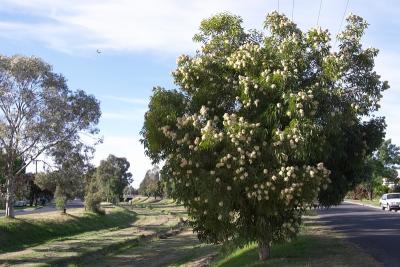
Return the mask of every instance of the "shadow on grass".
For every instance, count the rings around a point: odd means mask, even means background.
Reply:
[[[78,234],[86,232],[118,227],[119,228],[124,228],[130,226],[136,219],[136,213],[125,208],[121,208],[105,215],[100,215],[92,213],[86,213],[82,216],[76,216],[69,214],[62,216],[62,220],[46,220],[44,215],[42,219],[23,219],[19,218],[13,219],[0,218],[0,253],[16,251],[24,249],[28,247],[40,244],[50,240]]]
[[[46,261],[50,263],[55,266],[92,266],[94,262],[100,262],[104,257],[120,253],[135,247],[145,245],[150,241],[155,238],[159,241],[156,242],[167,242],[169,247],[177,247],[182,244],[182,242],[178,243],[171,242],[171,239],[167,238],[162,240],[156,237],[161,236],[167,234],[172,227],[164,227],[166,228],[157,228],[158,231],[148,235],[142,235],[134,237],[132,236],[126,236],[126,239],[124,241],[111,244],[106,240],[102,240],[102,244],[99,245],[100,248],[95,250],[85,250],[85,248],[81,248],[79,255],[71,257],[66,258],[52,259]],[[172,236],[179,234],[181,230],[179,225],[174,228],[176,229]]]
[[[217,261],[215,266],[222,267],[233,267],[256,266],[309,266],[309,259],[322,259],[321,265],[324,261],[325,254],[335,253],[342,248],[338,243],[338,242],[335,238],[323,237],[318,237],[306,235],[302,235],[290,243],[273,245],[271,249],[271,255],[266,263],[259,262],[257,245],[253,244],[238,250],[231,254]]]

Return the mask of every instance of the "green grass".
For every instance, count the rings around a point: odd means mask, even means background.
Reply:
[[[372,205],[378,207],[380,207],[379,200],[379,198],[375,198],[377,199],[371,199],[373,200],[366,199],[358,200],[348,199],[349,201],[357,203],[364,204]]]
[[[339,238],[332,232],[317,225],[308,225],[303,231],[298,238],[290,243],[273,245],[271,249],[271,254],[269,259],[264,263],[259,262],[258,257],[258,249],[255,243],[249,245],[243,248],[238,249],[226,255],[220,255],[215,261],[212,266],[217,267],[235,267],[258,266],[321,266],[327,267],[331,266],[378,266],[380,265],[358,248],[351,244],[347,243]]]
[[[90,231],[112,228],[116,226],[121,227],[127,227],[134,221],[136,217],[135,213],[124,208],[118,207],[106,209],[106,215],[100,215],[92,213],[87,213],[80,209],[75,209],[66,215],[62,215],[58,212],[46,213],[42,213],[20,216],[15,219],[0,218],[0,253],[20,250],[32,246],[54,239],[65,237]]]
[[[102,216],[91,214],[87,214],[78,209],[70,211],[71,215],[63,216],[58,213],[51,213],[20,216],[18,220],[7,221],[0,219],[0,264],[42,266],[102,266],[207,266],[211,260],[212,266],[224,267],[269,266],[379,266],[376,262],[369,256],[356,247],[347,243],[341,239],[339,235],[319,223],[315,210],[309,211],[305,217],[305,223],[298,238],[290,243],[273,245],[270,257],[266,263],[259,263],[256,243],[233,251],[227,254],[221,254],[219,246],[200,244],[196,235],[192,233],[190,229],[183,229],[179,224],[180,218],[187,216],[184,208],[170,200],[152,201],[146,200],[143,208],[138,205],[126,205],[126,207],[110,207],[106,209],[108,215]],[[159,237],[171,229],[180,229],[176,235]],[[1,252],[30,247],[25,250],[1,254]],[[5,223],[10,226],[5,239],[4,235]],[[17,244],[23,240],[23,246]]]
[[[181,231],[181,224],[180,219],[185,211],[183,207],[177,205],[172,201],[160,201],[148,204],[153,208],[138,208],[131,205],[116,207],[109,207],[105,210],[114,218],[118,211],[129,209],[135,216],[135,221],[124,227],[125,222],[114,221],[112,227],[99,230],[93,230],[77,234],[69,235],[46,241],[19,251],[4,253],[0,253],[0,266],[21,266],[66,266],[71,263],[77,266],[122,266],[125,260],[120,258],[120,254],[126,252],[124,256],[129,257],[129,262],[145,261],[146,263],[133,266],[149,266],[147,263],[151,263],[163,256],[168,257],[162,261],[173,263],[175,258],[185,258],[189,255],[195,256],[199,254],[186,254],[193,249],[185,247],[200,244],[196,236],[190,233],[190,238],[181,235],[174,241],[174,233]],[[67,224],[71,216],[62,216],[58,213],[47,213],[43,216],[34,215],[24,215],[24,219],[40,220],[44,217],[53,217],[45,220],[62,221]],[[70,210],[71,215],[77,217],[86,216],[81,209]],[[162,211],[175,211],[176,215],[162,213]],[[201,249],[196,249],[196,253],[205,252]],[[175,251],[176,245],[180,246],[179,252]],[[149,253],[158,253],[158,255],[149,255]],[[151,249],[153,244],[157,249]],[[108,265],[109,261],[114,264]],[[173,253],[177,253],[178,257]]]
[[[313,249],[318,248],[318,240],[314,239],[309,236],[302,235],[297,239],[293,242],[285,244],[279,244],[272,247],[271,252],[271,257],[273,262],[280,258],[297,258],[306,257],[311,253]],[[221,258],[216,262],[215,266],[221,267],[225,267],[227,266],[231,267],[254,266],[263,266],[258,264],[258,253],[257,246],[254,242],[252,244],[236,250],[232,253]]]

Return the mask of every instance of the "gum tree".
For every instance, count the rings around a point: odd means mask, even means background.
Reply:
[[[96,169],[93,180],[90,182],[94,183],[93,185],[97,190],[97,195],[101,195],[102,200],[110,201],[114,203],[118,203],[123,196],[123,191],[125,187],[129,185],[133,182],[132,173],[129,172],[130,164],[126,158],[122,157],[117,157],[111,154],[105,159],[100,161],[99,165]]]
[[[382,91],[389,88],[373,70],[376,48],[363,49],[360,41],[367,24],[358,16],[348,16],[346,28],[339,37],[339,52],[332,52],[329,31],[318,28],[303,32],[285,16],[275,12],[268,15],[264,24],[266,32],[244,31],[240,17],[222,13],[201,22],[200,32],[193,37],[201,46],[194,56],[183,55],[179,57],[173,76],[178,89],[168,90],[158,87],[154,89],[141,133],[146,153],[156,163],[163,160],[162,177],[167,180],[173,196],[187,207],[191,223],[199,238],[205,242],[244,244],[256,241],[259,246],[260,261],[268,259],[271,243],[293,239],[299,231],[303,210],[317,197],[325,206],[340,202],[347,190],[358,178],[353,176],[364,164],[366,155],[370,154],[379,144],[383,136],[384,122],[381,118],[367,118],[370,114],[378,109]]]
[[[44,153],[49,153],[51,148],[65,141],[76,141],[82,133],[93,134],[97,132],[96,126],[101,115],[99,103],[93,96],[88,95],[82,90],[73,91],[69,90],[64,77],[60,74],[54,73],[51,66],[38,58],[15,55],[10,57],[0,55],[0,146],[5,155],[5,164],[4,169],[6,180],[6,216],[14,217],[13,207],[16,177],[22,173],[30,163]],[[20,160],[26,164],[19,167],[15,166],[16,160]]]

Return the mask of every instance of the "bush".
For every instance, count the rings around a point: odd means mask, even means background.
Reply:
[[[381,197],[381,195],[382,195],[389,192],[391,190],[388,186],[384,185],[381,184],[381,185],[375,187],[374,190],[375,197]]]
[[[351,199],[358,200],[364,199],[369,197],[368,195],[368,191],[365,186],[366,185],[361,184],[359,185],[358,185],[351,191],[347,194],[347,197]]]
[[[85,198],[85,210],[93,212],[99,214],[105,214],[104,209],[103,211],[100,207],[101,198],[96,195],[98,194],[93,194],[89,193],[91,194],[87,194]]]
[[[64,210],[66,205],[66,198],[64,197],[60,196],[55,198],[55,202],[57,209]]]

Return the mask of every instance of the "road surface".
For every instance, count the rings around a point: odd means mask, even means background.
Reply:
[[[54,203],[50,203],[50,204],[41,208],[31,210],[30,207],[27,207],[27,209],[17,210],[15,210],[15,216],[22,215],[39,213],[43,213],[57,211],[56,207],[55,207]],[[76,208],[80,208],[84,207],[84,203],[80,200],[79,199],[75,199],[75,200],[68,201],[66,208],[69,209]],[[4,216],[5,212],[4,210],[0,210],[0,217],[3,216]]]
[[[378,209],[347,203],[325,210],[319,210],[320,222],[331,227],[335,231],[344,234],[347,240],[356,244],[382,264],[389,267],[400,266],[400,211],[396,212],[382,211]]]

